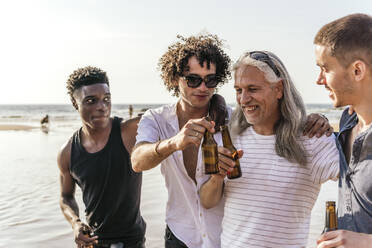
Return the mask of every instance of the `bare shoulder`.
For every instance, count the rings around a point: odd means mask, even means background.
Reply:
[[[58,166],[62,173],[63,172],[69,171],[70,160],[71,156],[71,151],[72,139],[69,139],[68,141],[63,144],[58,153],[57,160]]]
[[[124,145],[129,153],[131,153],[134,146],[136,142],[136,139],[138,124],[141,118],[142,117],[135,117],[128,120],[122,121],[121,124],[121,135]]]

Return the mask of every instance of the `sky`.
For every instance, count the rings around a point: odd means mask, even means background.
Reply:
[[[319,70],[315,64],[313,38],[317,32],[324,24],[351,13],[363,13],[372,14],[372,0],[318,0],[308,1],[290,0],[270,1],[232,0],[228,1],[196,0],[179,1],[173,0],[156,1],[82,0],[16,0],[10,1],[0,0],[0,69],[1,73],[0,82],[2,93],[0,99],[0,104],[70,104],[65,85],[68,77],[75,69],[89,65],[98,67],[106,71],[109,78],[113,103],[169,103],[178,100],[167,91],[160,78],[160,73],[157,69],[158,60],[171,44],[176,41],[177,34],[187,36],[205,32],[215,34],[225,41],[225,51],[234,62],[243,52],[251,50],[270,50],[282,59],[304,99],[305,103],[330,103],[326,89],[315,84]],[[235,103],[235,95],[232,80],[217,91],[230,103]]]

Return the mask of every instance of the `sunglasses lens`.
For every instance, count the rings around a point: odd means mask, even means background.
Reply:
[[[200,86],[203,81],[203,80],[200,76],[194,75],[187,75],[189,76],[185,76],[186,82],[189,88],[196,88]],[[211,88],[215,88],[219,82],[217,76],[215,75],[209,75],[204,78],[204,80],[206,87]]]
[[[211,88],[215,88],[217,86],[218,82],[218,80],[216,76],[214,75],[210,75],[212,76],[209,76],[204,80],[206,85],[206,87]]]
[[[195,88],[199,87],[199,86],[201,83],[203,79],[201,77],[192,75],[193,76],[189,75],[191,76],[185,76],[185,77],[188,87]]]

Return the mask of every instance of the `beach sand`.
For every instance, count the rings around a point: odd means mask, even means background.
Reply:
[[[22,131],[34,129],[39,129],[40,127],[28,125],[24,125],[10,124],[0,124],[0,131],[17,131],[24,130]]]
[[[0,170],[2,177],[0,181],[0,247],[33,247],[37,248],[50,247],[58,248],[75,247],[71,227],[64,218],[59,207],[59,173],[56,162],[56,156],[59,149],[72,133],[71,127],[51,129],[48,134],[41,131],[39,126],[37,128],[19,125],[2,125],[0,136]],[[164,247],[165,212],[167,197],[164,180],[158,167],[143,174],[143,183],[141,209],[143,217],[147,223],[146,242],[146,248],[156,248]],[[327,182],[323,186],[312,212],[311,225],[308,247],[316,247],[315,241],[323,229],[324,221],[324,210],[325,200],[337,200],[337,182]],[[78,188],[76,195],[80,208],[80,216],[84,216],[84,209],[81,198],[81,193]]]

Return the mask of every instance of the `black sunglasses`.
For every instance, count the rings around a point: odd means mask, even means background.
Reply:
[[[214,88],[218,85],[219,81],[218,77],[214,74],[208,75],[207,76],[203,78],[198,75],[194,74],[190,74],[183,77],[185,79],[188,86],[188,87],[192,88],[196,88],[200,86],[203,81],[204,81],[207,88]]]
[[[280,72],[277,68],[273,61],[272,60],[266,53],[259,51],[252,51],[254,52],[249,52],[249,56],[254,59],[265,63],[272,69],[277,77],[280,77]]]

